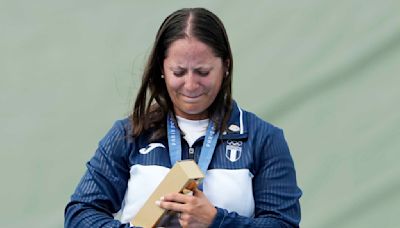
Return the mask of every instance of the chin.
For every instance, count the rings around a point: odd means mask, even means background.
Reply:
[[[188,110],[183,110],[186,114],[191,115],[199,115],[205,112],[203,110],[195,109],[186,109]]]
[[[201,107],[195,106],[197,107],[190,107],[182,108],[181,110],[185,115],[186,116],[192,118],[198,119],[199,117],[203,117],[207,118],[206,109],[205,109]]]

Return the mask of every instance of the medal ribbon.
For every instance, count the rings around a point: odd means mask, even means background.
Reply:
[[[214,123],[210,120],[206,133],[199,159],[198,164],[201,170],[205,175],[212,158],[219,136],[219,132],[214,129]],[[170,158],[172,167],[178,160],[179,162],[182,158],[181,137],[180,130],[176,127],[174,121],[169,113],[167,120],[167,129],[169,150]]]

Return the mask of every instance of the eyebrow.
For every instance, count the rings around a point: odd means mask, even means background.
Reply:
[[[198,67],[192,68],[192,70],[208,70],[210,71],[215,68],[212,66],[200,66]],[[187,70],[187,68],[179,66],[171,66],[168,68],[172,71],[179,70]]]
[[[172,71],[179,70],[186,70],[186,68],[179,66],[171,66],[168,68]]]

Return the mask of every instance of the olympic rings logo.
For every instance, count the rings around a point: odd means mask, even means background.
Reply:
[[[229,140],[228,139],[227,144],[231,146],[241,147],[243,143],[242,141],[237,141]]]

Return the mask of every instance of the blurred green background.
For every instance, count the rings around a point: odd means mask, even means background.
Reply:
[[[400,2],[396,0],[370,0],[224,1],[59,1],[49,0],[27,1],[2,0],[0,8],[0,176],[1,180],[0,227],[62,227],[64,207],[85,169],[85,163],[93,154],[99,141],[116,120],[129,114],[139,83],[139,79],[156,32],[163,19],[171,12],[182,7],[203,6],[215,12],[225,23],[232,45],[234,57],[234,96],[244,109],[250,110],[284,129],[295,162],[299,185],[305,193],[301,199],[302,213],[301,227],[398,227],[398,217],[400,213],[400,94]]]

